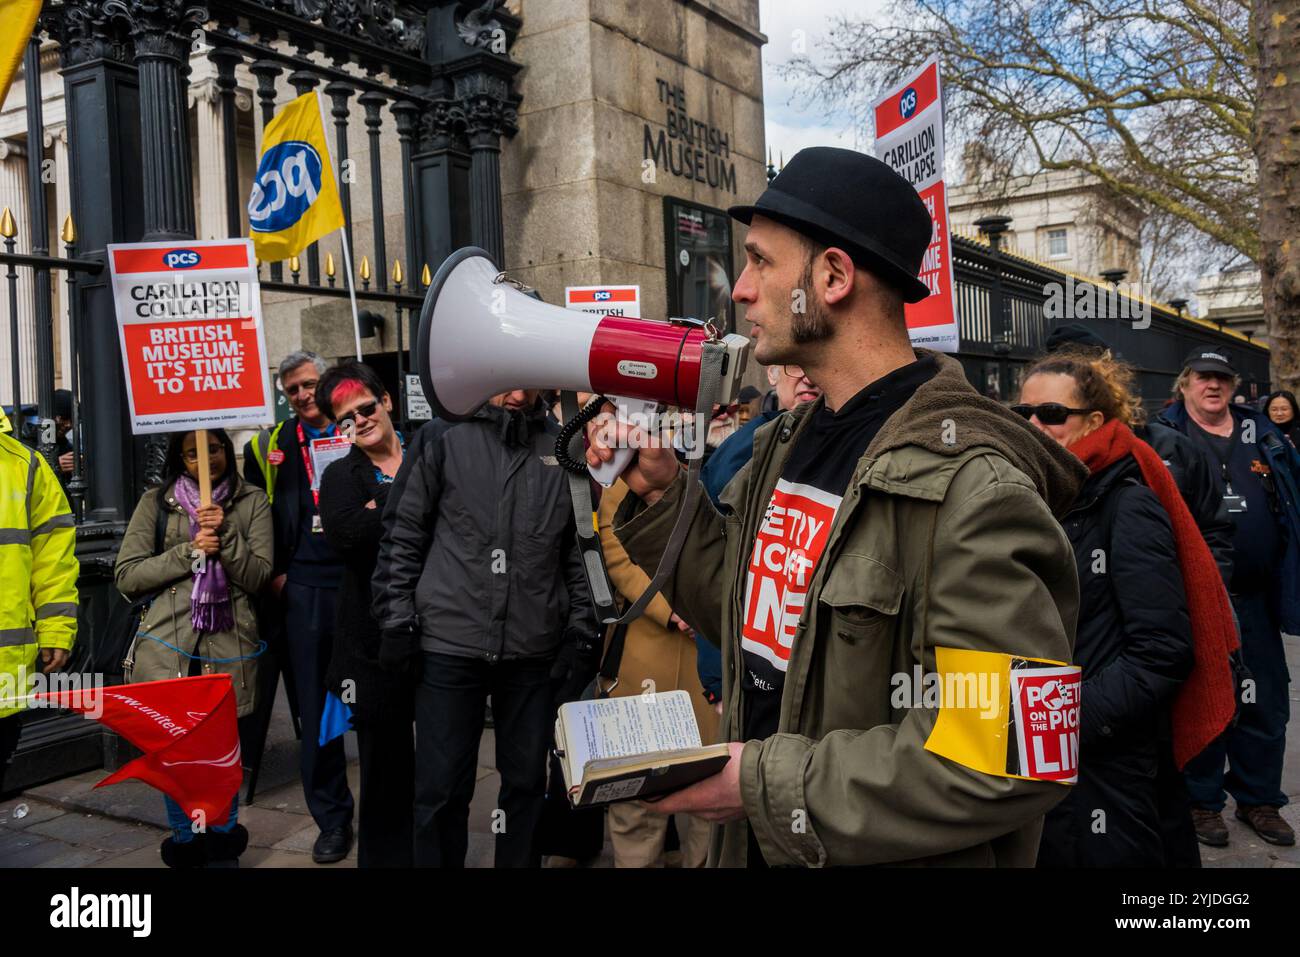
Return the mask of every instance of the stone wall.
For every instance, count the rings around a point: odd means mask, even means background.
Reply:
[[[668,303],[663,197],[672,196],[717,209],[756,198],[766,185],[761,53],[757,0],[643,0],[521,0],[514,4],[525,24],[511,55],[526,66],[519,85],[523,96],[518,134],[502,151],[502,180],[507,268],[518,278],[538,288],[547,301],[561,303],[566,285],[639,283],[644,317],[667,317]],[[732,281],[743,267],[743,226],[734,224]],[[679,123],[683,105],[688,122],[684,131]],[[737,310],[738,332],[747,329]]]

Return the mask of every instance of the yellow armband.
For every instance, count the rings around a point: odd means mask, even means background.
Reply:
[[[927,750],[976,771],[999,776],[1074,784],[1077,780],[1081,685],[1081,668],[1061,662],[996,653],[936,647],[935,652],[940,701],[938,717],[925,745]]]

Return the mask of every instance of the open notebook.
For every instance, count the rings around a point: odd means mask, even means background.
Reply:
[[[559,756],[569,797],[575,807],[654,797],[675,791],[719,772],[730,758],[727,744],[702,746],[689,692],[680,690],[646,695],[567,703],[560,707],[556,724],[556,751]]]

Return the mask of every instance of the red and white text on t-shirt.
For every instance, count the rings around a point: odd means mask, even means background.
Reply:
[[[834,516],[842,497],[808,485],[797,484],[779,479],[755,539],[747,573],[744,617],[741,640],[742,649],[765,660],[782,673],[786,671],[797,626],[816,565],[827,542]]]

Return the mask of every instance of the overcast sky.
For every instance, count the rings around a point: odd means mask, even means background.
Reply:
[[[818,43],[830,30],[832,17],[838,13],[866,14],[883,7],[883,0],[760,0],[760,28],[770,39],[763,52],[766,140],[775,161],[782,150],[787,159],[801,148],[813,145],[834,145],[870,151],[870,130],[854,130],[846,117],[828,117],[820,105],[806,105],[790,84],[776,74],[775,68],[791,58],[795,31],[803,30],[809,54],[816,58]]]

